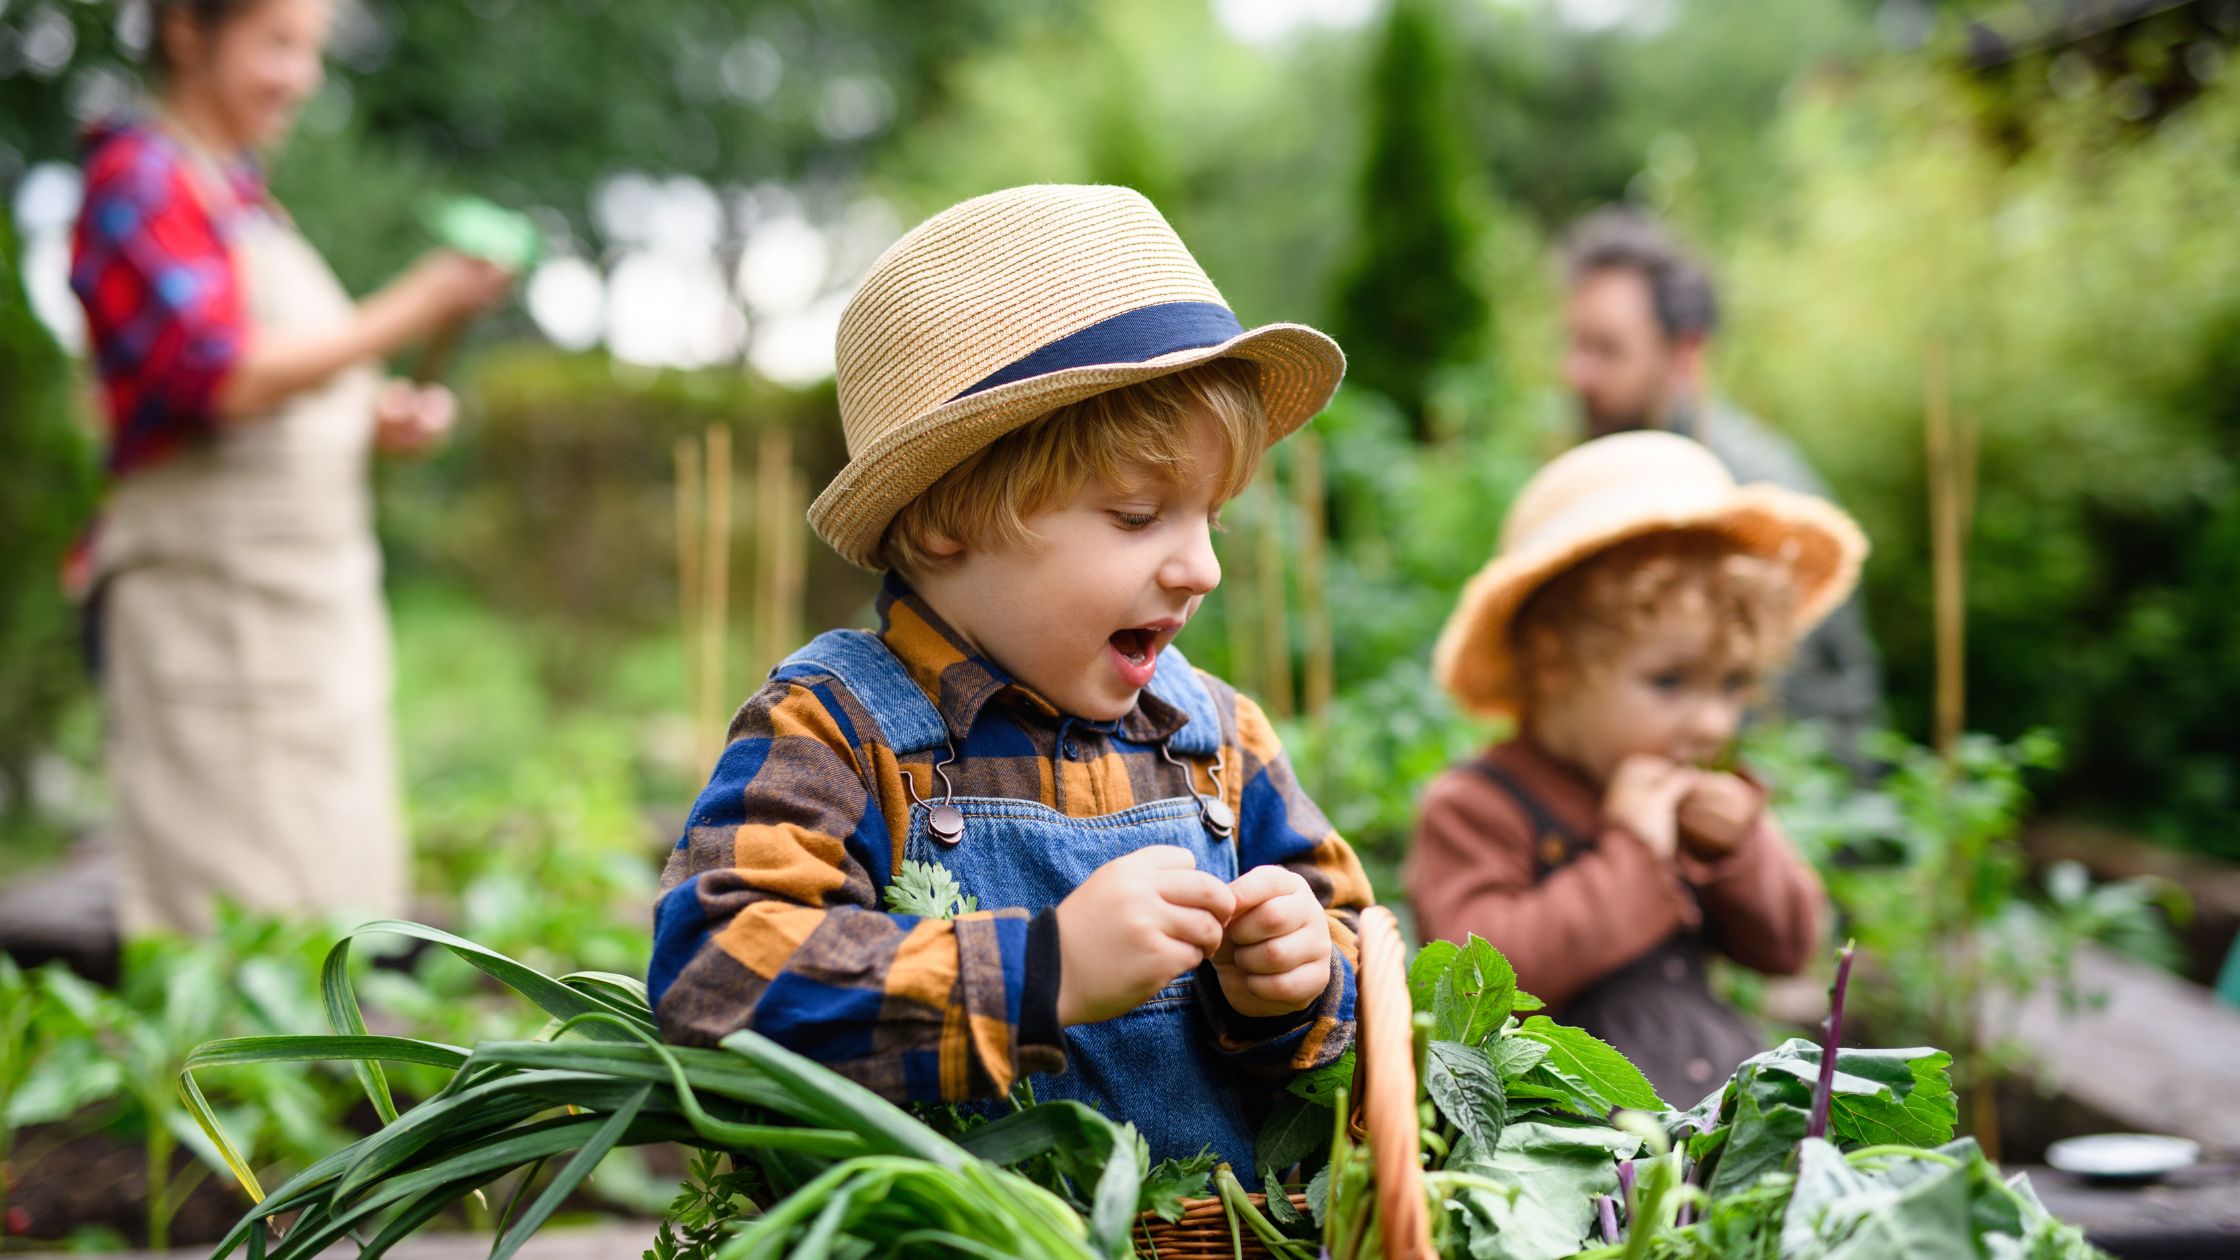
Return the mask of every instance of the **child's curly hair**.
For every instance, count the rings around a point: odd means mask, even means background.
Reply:
[[[1746,671],[1757,681],[1778,666],[1794,645],[1792,628],[1797,596],[1791,570],[1779,560],[1743,550],[1725,535],[1709,530],[1674,530],[1648,534],[1617,543],[1560,572],[1528,597],[1511,623],[1509,633],[1525,698],[1534,702],[1543,678],[1594,674],[1606,669],[1659,618],[1680,610],[1701,613],[1715,629],[1713,643],[1723,665]]]

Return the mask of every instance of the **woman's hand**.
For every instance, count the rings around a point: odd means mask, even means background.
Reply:
[[[439,445],[448,435],[456,419],[457,404],[453,393],[441,385],[420,386],[400,378],[387,381],[374,401],[375,447],[387,455],[418,456]]]
[[[495,264],[451,250],[437,250],[425,256],[409,270],[359,305],[355,318],[342,328],[315,332],[253,330],[243,357],[222,380],[216,402],[217,412],[227,423],[268,418],[282,402],[301,392],[321,386],[337,374],[363,361],[385,358],[414,341],[433,334],[504,299],[514,276]]]
[[[424,332],[468,318],[500,303],[508,293],[515,276],[495,263],[450,249],[438,249],[425,255],[395,283],[407,293]]]

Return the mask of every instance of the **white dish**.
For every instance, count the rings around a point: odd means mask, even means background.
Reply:
[[[2201,1154],[2198,1144],[2188,1139],[2162,1135],[2130,1133],[2110,1133],[2072,1138],[2052,1143],[2045,1157],[2052,1168],[2097,1181],[2147,1182],[2197,1163]]]

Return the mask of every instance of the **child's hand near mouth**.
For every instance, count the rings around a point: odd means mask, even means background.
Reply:
[[[1056,907],[1061,965],[1058,1000],[1058,1020],[1065,1026],[1102,1021],[1134,1009],[1224,945],[1223,927],[1239,909],[1239,898],[1230,885],[1197,868],[1188,849],[1157,844],[1117,858],[1098,868]]]
[[[1715,859],[1733,851],[1755,824],[1765,805],[1762,791],[1733,773],[1702,771],[1677,807],[1681,844],[1693,857]]]
[[[1627,756],[1610,777],[1602,806],[1606,819],[1640,839],[1659,859],[1672,860],[1678,845],[1677,813],[1681,802],[1703,775],[1693,768],[1659,756],[1638,753]]]
[[[1235,1012],[1251,1019],[1298,1013],[1316,1001],[1329,985],[1331,937],[1324,908],[1302,876],[1288,868],[1270,865],[1253,868],[1227,886],[1235,897],[1235,912],[1211,958],[1225,997]]]

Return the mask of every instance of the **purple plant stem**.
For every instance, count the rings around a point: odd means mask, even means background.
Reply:
[[[1614,1246],[1621,1242],[1617,1220],[1615,1199],[1608,1195],[1597,1195],[1597,1206],[1602,1234],[1605,1244]]]
[[[1837,1058],[1841,1043],[1841,1029],[1847,986],[1855,951],[1853,942],[1847,942],[1839,957],[1838,969],[1831,990],[1831,1002],[1817,1083],[1806,1136],[1810,1138],[1824,1138],[1828,1128]]]
[[[1630,1216],[1636,1210],[1635,1193],[1636,1167],[1633,1160],[1619,1162],[1617,1169],[1620,1191],[1620,1197]]]

